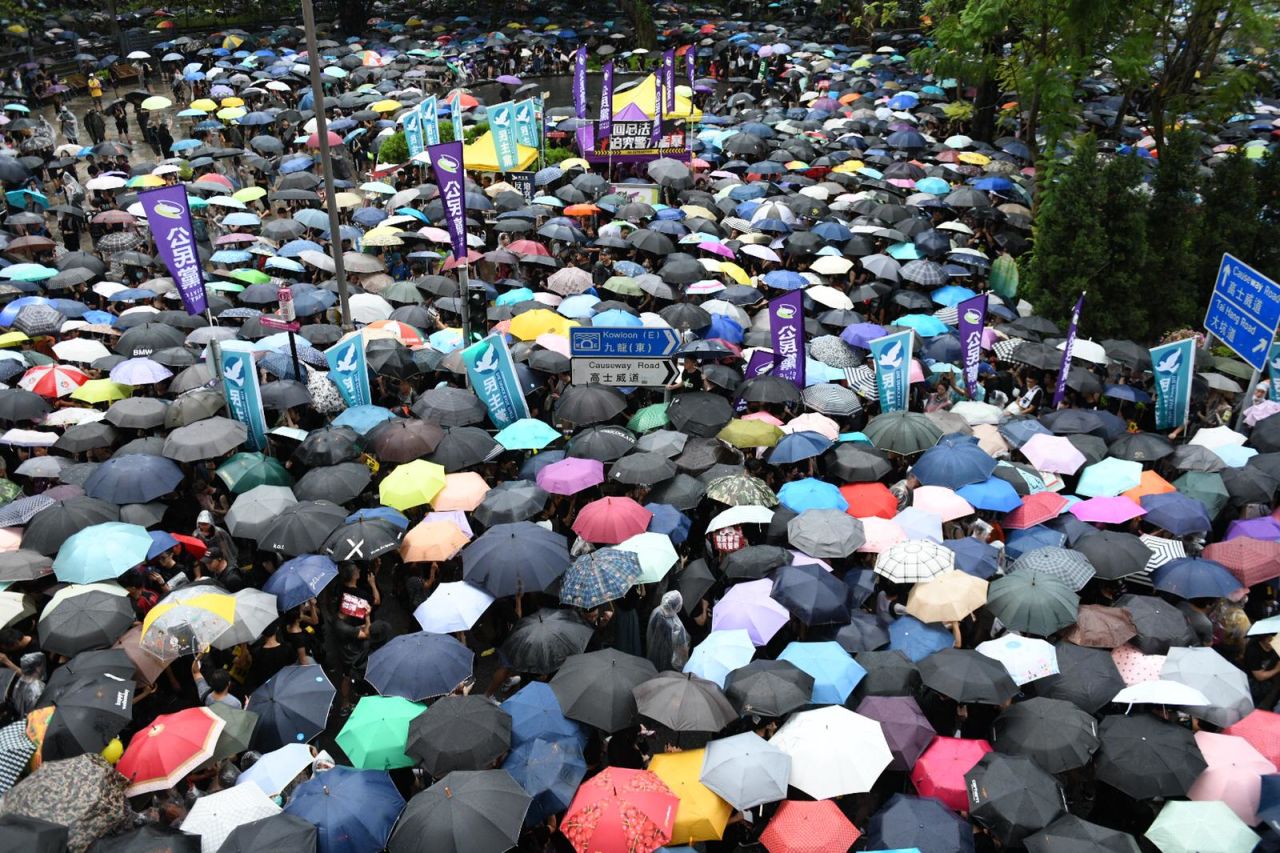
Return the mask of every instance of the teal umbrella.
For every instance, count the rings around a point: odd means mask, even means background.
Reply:
[[[894,325],[913,329],[923,338],[930,338],[948,333],[948,327],[939,318],[926,314],[906,314],[894,321]]]
[[[55,573],[60,581],[72,583],[89,583],[117,578],[126,571],[144,562],[153,543],[150,535],[143,526],[118,522],[107,522],[87,527],[68,538],[59,549],[53,565]]]
[[[1122,492],[1139,486],[1142,472],[1142,463],[1109,457],[1084,469],[1076,490],[1077,494],[1085,497],[1116,496]]]
[[[258,452],[239,452],[217,468],[215,473],[233,494],[239,494],[261,485],[293,486],[293,478],[275,457],[270,457]]]
[[[508,425],[496,434],[495,440],[507,450],[540,450],[560,438],[561,434],[544,421],[534,418],[522,418]]]
[[[1220,474],[1213,472],[1189,471],[1172,482],[1178,492],[1200,501],[1206,508],[1210,518],[1215,518],[1227,504],[1229,500],[1229,494]]]
[[[878,415],[870,420],[864,428],[865,436],[880,450],[906,455],[923,452],[936,445],[943,433],[926,415],[913,412],[892,412]]]
[[[1037,572],[1016,572],[992,581],[988,589],[987,607],[1008,629],[1038,636],[1047,636],[1075,622],[1080,599],[1066,582]]]
[[[1217,853],[1250,853],[1261,840],[1223,801],[1168,801],[1144,835],[1164,853],[1203,853],[1208,850]]]

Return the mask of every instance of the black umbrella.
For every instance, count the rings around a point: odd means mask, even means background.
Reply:
[[[557,671],[569,657],[585,652],[594,632],[574,611],[565,609],[542,609],[523,618],[517,623],[502,645],[502,652],[509,666],[518,672],[549,675]]]
[[[145,825],[120,835],[97,839],[88,849],[88,853],[201,853],[202,848],[200,836],[184,833],[179,829],[157,825]],[[219,849],[219,853],[224,853],[228,848],[224,846]],[[277,849],[275,853],[286,853],[286,850]]]
[[[104,648],[114,643],[134,622],[133,607],[129,597],[89,586],[80,588],[45,607],[39,621],[40,644],[43,651],[70,656],[87,649]]]
[[[815,678],[787,661],[759,659],[730,672],[725,683],[725,694],[742,715],[753,715],[763,717],[780,717],[810,703]]]
[[[509,523],[531,519],[543,510],[550,496],[532,480],[508,480],[500,483],[486,493],[481,503],[472,513],[473,520],[487,527],[500,523]]]
[[[1261,467],[1225,467],[1220,473],[1233,506],[1241,506],[1251,503],[1271,504],[1280,482]]]
[[[847,590],[842,581],[816,564],[785,565],[775,572],[771,597],[785,607],[796,618],[805,625],[819,625],[844,624],[850,620],[850,613],[847,601]]]
[[[1053,777],[1029,758],[993,752],[984,755],[974,767],[965,774],[971,817],[990,831],[1005,846],[1017,846],[1026,836],[1042,829],[1068,810],[1062,789]]]
[[[625,396],[616,389],[600,385],[572,385],[564,390],[556,404],[554,411],[555,419],[579,426],[608,421],[626,409],[627,403]]]
[[[733,409],[728,400],[716,394],[694,391],[678,395],[668,406],[667,416],[673,426],[680,431],[696,436],[708,437],[715,436],[733,417]]]
[[[311,553],[319,553],[327,539],[343,522],[348,513],[343,508],[325,500],[300,502],[285,509],[266,525],[259,537],[258,544],[262,550],[274,551],[292,556]]]
[[[894,794],[882,808],[871,817],[863,840],[868,850],[907,849],[915,848],[930,853],[973,851],[973,827],[937,799],[898,794]]]
[[[399,526],[385,519],[370,517],[363,517],[341,524],[330,533],[321,546],[320,552],[329,555],[338,561],[369,561],[398,547],[404,532]]]
[[[1114,696],[1126,686],[1109,651],[1103,649],[1083,647],[1063,641],[1054,643],[1060,672],[1031,682],[1029,687],[1036,695],[1068,701],[1087,712],[1095,713],[1111,701]]]
[[[619,459],[610,466],[607,479],[630,485],[652,486],[657,483],[671,478],[677,473],[675,465],[668,459],[656,453],[634,452]]]
[[[14,582],[34,580],[52,573],[52,557],[30,550],[21,549],[0,554],[0,581]]]
[[[119,435],[111,425],[103,422],[90,422],[71,426],[58,439],[53,446],[56,449],[67,453],[76,454],[95,449],[113,446]]]
[[[567,717],[596,727],[606,732],[615,732],[635,723],[637,708],[633,689],[657,675],[656,668],[646,659],[609,649],[571,656],[550,681],[550,685]]]
[[[616,425],[592,426],[582,430],[571,437],[565,448],[565,456],[594,459],[603,462],[611,462],[620,458],[633,450],[637,443],[635,435],[628,429]],[[664,458],[663,463],[671,464]]]
[[[1173,443],[1165,437],[1154,433],[1142,432],[1123,435],[1109,444],[1108,455],[1122,459],[1146,463],[1157,461],[1173,454],[1174,450]]]
[[[914,695],[922,688],[922,680],[918,666],[900,650],[873,651],[855,652],[855,659],[868,673],[860,680],[855,690],[854,697],[859,699],[870,696]]]
[[[856,442],[845,442],[837,445],[823,456],[823,462],[827,471],[844,482],[875,482],[886,476],[893,469],[883,452],[872,446]]]
[[[1140,714],[1133,716],[1110,715],[1104,718],[1100,730],[1101,744],[1096,756],[1095,771],[1098,779],[1137,799],[1184,796],[1207,765],[1190,729],[1148,715]]]
[[[479,770],[491,765],[510,749],[511,743],[511,716],[485,697],[477,695],[444,696],[410,722],[405,750],[406,754],[416,759],[432,777],[439,778],[455,770]]]
[[[43,397],[21,388],[0,389],[0,421],[9,424],[36,420],[51,412],[51,407]]]
[[[1115,605],[1127,609],[1132,617],[1139,635],[1131,642],[1144,654],[1167,654],[1171,646],[1189,646],[1195,644],[1195,636],[1184,614],[1176,607],[1157,597],[1144,595],[1126,594],[1116,600]]]
[[[285,379],[266,383],[261,386],[260,391],[264,408],[271,411],[282,412],[287,409],[299,406],[309,406],[312,402],[312,398],[305,384],[295,380]]]
[[[128,329],[118,339],[114,348],[116,353],[127,358],[146,357],[158,350],[184,346],[185,336],[179,328],[159,323],[144,323]]]
[[[462,556],[464,579],[487,590],[496,597],[543,591],[564,573],[570,561],[565,537],[528,521],[495,525],[463,549]]]
[[[652,502],[670,505],[681,511],[689,511],[697,508],[706,491],[706,485],[700,480],[683,473],[677,473],[675,477],[657,485],[649,494],[649,498]]]
[[[86,753],[98,753],[132,721],[133,678],[101,672],[80,676],[45,689],[36,707],[54,706],[56,710],[50,720],[42,744],[42,754],[45,760],[67,758]]]
[[[1029,853],[1139,853],[1140,848],[1131,835],[1086,821],[1074,815],[1067,814],[1061,817],[1038,832],[1025,838],[1023,842]]]
[[[849,623],[840,627],[835,636],[835,641],[851,654],[879,649],[887,645],[890,639],[887,631],[872,614],[861,611],[855,611],[850,614]]]
[[[318,828],[314,824],[286,812],[282,812],[273,815],[236,826],[226,837],[217,853],[260,853],[267,850],[276,853],[314,853],[318,842]],[[200,850],[198,839],[196,850]]]
[[[387,845],[389,853],[497,853],[514,847],[520,835],[532,798],[505,769],[476,771],[454,771],[412,798],[397,822]]]
[[[332,702],[336,692],[319,665],[289,665],[281,669],[251,695],[245,708],[259,715],[258,725],[254,733],[254,745],[263,752],[277,749],[289,743],[307,742],[324,731]]]
[[[485,406],[474,393],[469,390],[446,386],[432,389],[421,395],[412,407],[413,412],[419,417],[443,426],[460,426],[477,423],[485,418]]]
[[[483,428],[469,426],[460,426],[447,429],[435,450],[428,458],[432,461],[443,466],[448,473],[454,473],[484,462],[502,448]]]
[[[682,608],[686,615],[692,614],[699,603],[715,584],[716,580],[704,559],[699,558],[691,561],[678,571],[675,577],[675,584],[683,599]]]
[[[293,487],[294,494],[301,501],[326,500],[338,504],[345,504],[353,500],[365,490],[372,478],[372,473],[363,462],[343,462],[338,464],[314,468],[306,473]]]
[[[960,703],[977,703],[999,705],[1012,698],[1019,690],[1002,663],[973,650],[950,648],[934,653],[919,661],[917,665],[924,685]]]
[[[364,442],[370,453],[383,462],[402,463],[425,457],[434,451],[444,437],[444,431],[437,424],[418,420],[399,418],[383,421],[367,433]]]
[[[763,578],[775,569],[792,563],[792,554],[784,548],[771,545],[750,545],[726,555],[721,561],[720,568],[721,573],[731,580],[757,580]]]
[[[1073,545],[1073,549],[1083,554],[1094,568],[1096,577],[1106,580],[1114,580],[1144,572],[1153,552],[1139,537],[1133,534],[1102,530],[1094,532],[1080,538]]]
[[[1085,766],[1098,746],[1097,723],[1093,716],[1068,701],[1037,697],[1011,705],[994,721],[994,744],[1001,752],[1027,756],[1052,774]]]
[[[770,374],[763,374],[747,380],[736,390],[738,398],[749,403],[782,404],[798,404],[801,399],[801,393],[792,382]]]
[[[715,733],[738,718],[737,713],[716,683],[689,673],[665,671],[633,689],[639,714],[675,731]]]

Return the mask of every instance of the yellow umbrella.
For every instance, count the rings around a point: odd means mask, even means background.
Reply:
[[[114,382],[109,379],[93,379],[84,383],[70,395],[71,399],[93,404],[104,402],[112,402],[131,396],[132,389],[127,386]]]
[[[140,639],[140,647],[163,660],[172,660],[185,654],[197,652],[211,643],[234,623],[237,598],[225,593],[207,593],[163,601],[151,608],[144,619]]]
[[[699,205],[687,204],[680,208],[688,217],[697,217],[706,219],[716,221],[718,217],[704,207]]]
[[[661,779],[679,799],[671,839],[672,845],[691,845],[700,841],[718,840],[722,838],[732,810],[731,806],[699,781],[705,754],[705,748],[672,753],[659,753],[651,759],[648,769]]]
[[[563,170],[567,170],[573,168],[581,168],[588,171],[590,168],[588,161],[582,158],[568,158],[560,163],[560,168]]]
[[[172,101],[164,96],[154,95],[143,100],[140,105],[142,109],[150,111],[164,109],[172,106]]]
[[[985,155],[974,152],[962,152],[957,157],[958,161],[968,164],[980,166],[985,166],[991,162],[990,158]]]
[[[10,347],[17,346],[31,339],[25,333],[18,331],[12,331],[0,335],[0,347]]]
[[[239,190],[232,194],[232,198],[245,203],[251,202],[260,199],[267,195],[267,189],[257,186],[249,186]]]
[[[367,247],[374,246],[396,246],[404,244],[399,235],[400,232],[393,228],[387,227],[375,228],[366,232],[362,240],[362,244]]]
[[[406,534],[399,548],[399,552],[404,562],[440,562],[452,558],[471,540],[451,521],[421,522]]]
[[[528,341],[535,340],[539,335],[550,334],[568,338],[569,330],[574,324],[567,319],[556,313],[547,309],[535,309],[519,314],[511,320],[509,328],[510,333],[521,340]]]
[[[403,104],[393,99],[384,99],[374,103],[368,108],[376,112],[393,112],[401,108]]]
[[[217,111],[215,115],[219,118],[228,121],[240,118],[247,114],[243,107],[225,107]]]
[[[754,420],[732,419],[719,433],[716,437],[738,448],[771,447],[777,444],[784,434],[780,428],[766,421]]]
[[[236,96],[229,96],[221,99],[221,107],[244,107],[245,103],[243,99]]]
[[[445,469],[440,465],[422,460],[414,460],[397,467],[383,480],[379,487],[380,503],[402,511],[417,506],[429,504],[443,488],[446,482]]]
[[[211,99],[203,98],[191,102],[188,108],[207,112],[212,112],[218,108],[218,104]]]
[[[751,280],[749,275],[737,263],[729,261],[722,261],[720,264],[720,272],[729,277],[736,283],[742,285],[751,286]]]
[[[233,50],[241,46],[244,42],[244,38],[234,34],[228,34],[223,38],[222,46],[224,49]]]
[[[910,592],[906,608],[907,613],[924,622],[956,622],[966,617],[985,604],[987,597],[988,582],[961,571],[952,570],[939,575],[927,582],[915,584]]]
[[[125,186],[132,187],[138,187],[151,188],[165,185],[164,179],[157,175],[151,174],[145,174],[131,177]]]

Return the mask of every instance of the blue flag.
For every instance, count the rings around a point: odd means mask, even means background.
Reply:
[[[404,134],[410,159],[422,153],[424,146],[422,127],[419,113],[417,109],[404,114]]]
[[[501,429],[520,419],[529,417],[529,410],[522,391],[512,358],[504,338],[499,335],[491,335],[464,349],[462,356],[474,391],[486,407],[490,419],[495,426]]]
[[[908,407],[910,380],[910,368],[913,352],[913,331],[906,330],[869,341],[869,345],[874,359],[881,412],[906,411]]]
[[[1189,338],[1150,349],[1156,392],[1156,421],[1158,430],[1171,430],[1185,423],[1188,415],[1195,362],[1195,339]]]
[[[516,131],[518,144],[536,148],[540,146],[541,130],[538,119],[537,108],[537,101],[533,99],[527,99],[516,103],[515,107],[516,115]]]
[[[246,425],[248,432],[247,444],[254,450],[266,449],[266,434],[267,428],[253,352],[245,350],[223,348],[221,352],[223,387],[229,411],[234,419]]]
[[[1280,342],[1273,342],[1269,355],[1268,361],[1269,391],[1268,398],[1274,401],[1280,402]]]
[[[438,120],[438,104],[435,96],[430,96],[422,101],[417,108],[420,117],[422,138],[425,146],[434,145],[440,143]]]
[[[519,166],[519,155],[516,131],[516,120],[514,104],[510,101],[490,106],[487,112],[493,136],[499,172],[515,171]]]
[[[343,398],[349,407],[372,404],[371,391],[362,336],[356,334],[336,344],[325,351],[325,357],[330,369],[329,378],[334,382]]]
[[[451,106],[451,119],[453,128],[454,140],[460,142],[464,142],[463,111],[460,94]]]

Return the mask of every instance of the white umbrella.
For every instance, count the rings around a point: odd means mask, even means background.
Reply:
[[[875,573],[894,583],[908,583],[929,580],[954,569],[955,553],[949,549],[929,541],[914,539],[899,543],[880,553],[874,567]],[[902,516],[901,512],[894,520],[899,521]]]
[[[739,811],[746,811],[760,805],[785,799],[792,766],[792,758],[776,746],[752,731],[730,737],[711,741],[706,746],[700,778],[701,783]]]
[[[243,643],[250,643],[258,639],[268,627],[279,617],[276,596],[253,588],[244,588],[233,594],[236,601],[234,623],[211,644],[218,649],[228,649]]]
[[[1196,713],[1198,717],[1220,727],[1225,727],[1238,722],[1254,709],[1248,678],[1243,671],[1221,656],[1216,650],[1206,647],[1175,647],[1170,649],[1161,673],[1161,678],[1184,684],[1200,691],[1210,700],[1211,706]]]
[[[202,853],[216,853],[232,830],[241,825],[277,814],[283,811],[256,785],[244,785],[230,788],[198,798],[180,827],[185,833],[200,835]]]
[[[77,338],[60,341],[53,345],[53,350],[58,359],[65,362],[73,362],[85,364],[110,356],[111,352],[100,341],[84,338]]]
[[[1102,346],[1094,341],[1086,339],[1075,339],[1072,350],[1072,358],[1079,359],[1103,366],[1110,364],[1110,360]],[[1065,351],[1066,342],[1064,341],[1057,346],[1058,351]]]
[[[813,271],[825,275],[845,275],[853,266],[853,262],[843,257],[832,255],[824,255],[815,260],[809,267]]]
[[[879,722],[836,705],[795,713],[776,733],[770,743],[791,757],[792,761],[789,784],[816,799],[827,799],[848,794],[868,792],[893,759]]]
[[[1034,680],[1060,673],[1055,648],[1046,641],[1013,634],[1007,634],[999,638],[978,644],[976,651],[1002,663],[1014,681],[1020,686]]]
[[[617,550],[628,551],[636,554],[641,567],[641,574],[637,584],[657,583],[662,580],[679,559],[668,535],[654,532],[643,532],[627,539],[615,546]]]
[[[236,786],[253,784],[269,797],[274,796],[284,790],[295,777],[312,764],[313,758],[310,745],[299,743],[290,743],[279,749],[264,754],[247,770],[238,777]]]
[[[1152,681],[1145,681],[1125,688],[1115,695],[1112,701],[1122,704],[1154,704],[1201,707],[1211,705],[1210,701],[1201,691],[1182,683],[1165,679],[1159,679]]]
[[[469,630],[495,599],[483,589],[466,582],[450,582],[441,584],[412,614],[424,631],[443,634]]]
[[[369,293],[358,293],[353,295],[348,299],[353,320],[360,323],[371,323],[376,321],[389,319],[394,309],[386,300],[379,296]]]
[[[720,513],[712,519],[707,528],[707,533],[711,533],[721,529],[736,525],[747,524],[769,524],[775,512],[771,509],[755,505],[742,505],[732,507]]]
[[[995,425],[999,423],[1002,411],[999,407],[986,403],[974,401],[960,401],[953,405],[951,411],[964,418],[966,422],[973,426],[981,424],[988,424]]]
[[[807,289],[805,293],[817,303],[828,308],[840,310],[853,310],[853,302],[845,293],[833,287],[826,285],[818,285]],[[819,272],[823,271],[818,268],[822,260],[840,262],[851,266],[851,262],[846,259],[833,256],[826,256],[814,264],[811,268]]]
[[[1199,430],[1189,443],[1193,445],[1203,446],[1210,449],[1225,446],[1242,446],[1247,439],[1244,435],[1225,426],[1222,426]]]

